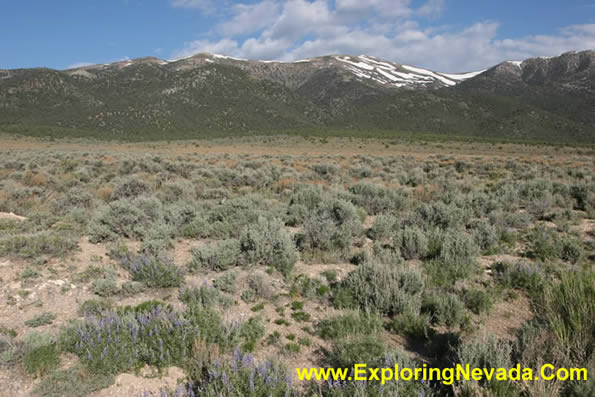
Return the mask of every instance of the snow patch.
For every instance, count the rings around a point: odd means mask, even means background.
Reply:
[[[215,58],[225,59],[229,59],[239,61],[247,61],[247,59],[238,58],[224,55],[218,54],[213,54],[212,56]]]
[[[424,75],[430,76],[440,81],[449,86],[453,86],[457,84],[455,82],[428,70],[415,67],[407,65],[402,65],[402,67],[413,72]]]
[[[366,70],[371,71],[375,69],[374,66],[369,65],[363,62],[353,62],[346,59],[341,59],[340,57],[336,57],[337,60],[350,64],[358,68],[361,68]]]
[[[456,74],[448,74],[439,72],[439,74],[448,78],[452,80],[461,81],[474,77],[486,71],[488,69],[484,69],[479,71],[466,73]]]

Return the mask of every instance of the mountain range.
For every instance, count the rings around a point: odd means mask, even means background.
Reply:
[[[595,143],[595,51],[568,52],[557,57],[504,62],[485,70],[458,74],[444,73],[392,62],[370,56],[335,55],[289,62],[255,61],[214,54],[199,54],[181,59],[168,61],[150,57],[65,70],[54,70],[46,68],[0,70],[0,131],[32,135],[81,136],[130,140],[187,138],[220,135],[294,133],[368,135],[376,133],[386,136],[400,133],[562,143]]]

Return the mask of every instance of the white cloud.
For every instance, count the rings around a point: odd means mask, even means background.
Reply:
[[[93,63],[85,62],[76,62],[78,63],[74,63],[67,66],[66,69],[74,69],[89,66],[93,65]]]
[[[271,0],[266,0],[255,4],[238,4],[232,7],[233,17],[229,20],[219,25],[219,30],[225,35],[233,36],[253,33],[259,31],[264,28],[271,25],[279,17],[280,6],[278,2]]]
[[[411,0],[335,0],[335,6],[337,11],[342,12],[368,13],[375,12],[385,17],[406,17],[412,14],[413,11],[410,7]]]
[[[432,17],[438,17],[443,12],[445,4],[444,5],[444,0],[428,0],[423,6],[416,10],[416,13],[421,16]]]
[[[498,21],[479,21],[466,27],[456,28],[440,25],[430,25],[422,18],[436,18],[443,12],[444,0],[427,0],[421,7],[413,9],[409,0],[262,0],[256,3],[235,5],[231,8],[227,18],[221,21],[215,30],[219,35],[206,40],[199,40],[186,43],[183,48],[174,52],[176,58],[199,52],[209,52],[222,53],[241,58],[292,60],[332,54],[360,54],[364,53],[400,63],[415,65],[445,72],[462,72],[482,69],[506,60],[526,59],[530,57],[556,55],[569,50],[595,48],[595,24],[575,25],[565,27],[552,34],[500,39]]]
[[[172,55],[172,59],[177,59],[186,57],[195,54],[204,52],[209,53],[230,55],[234,56],[239,55],[239,49],[237,41],[230,39],[224,39],[214,42],[207,40],[198,40],[185,43],[184,48],[174,51]]]
[[[215,10],[215,2],[212,0],[172,0],[171,4],[175,7],[184,8],[192,8],[199,9],[205,12],[209,13]]]

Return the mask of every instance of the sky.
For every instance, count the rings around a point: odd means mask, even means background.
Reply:
[[[163,59],[174,59],[202,52],[209,52],[249,59],[289,61],[332,54],[371,55],[394,62],[418,66],[444,72],[464,72],[484,69],[506,60],[520,60],[536,56],[555,56],[567,51],[595,49],[595,1],[507,0],[478,1],[458,0],[139,0],[1,0],[0,5],[0,68],[47,67],[59,69],[151,56]]]

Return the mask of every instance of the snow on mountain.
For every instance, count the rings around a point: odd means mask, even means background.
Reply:
[[[485,71],[485,70],[474,72],[458,74],[449,74],[432,71],[407,65],[401,65],[378,60],[370,56],[362,55],[357,57],[345,56],[338,56],[334,59],[340,61],[345,69],[353,73],[358,78],[372,79],[382,84],[400,87],[433,86],[433,85],[444,86],[453,86],[460,82],[473,77]]]

